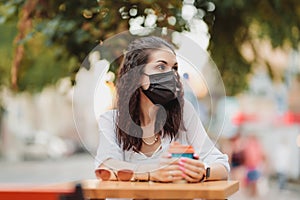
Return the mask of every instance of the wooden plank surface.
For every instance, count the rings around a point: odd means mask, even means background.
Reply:
[[[146,199],[193,199],[197,198],[214,199],[226,199],[231,195],[238,191],[239,187],[239,181],[214,181],[199,183],[166,183],[144,182],[129,182],[107,181],[100,181],[96,179],[92,179],[90,180],[84,180],[80,181],[83,191],[85,199],[125,198]],[[0,185],[0,199],[8,199],[39,199],[55,199],[60,195],[70,193],[74,190],[76,182],[70,182],[68,183],[62,183],[43,185]],[[14,198],[7,198],[12,196]]]
[[[214,181],[199,183],[176,183],[178,184],[170,183],[139,182],[129,182],[107,181],[101,181],[94,179],[96,180],[88,180],[82,181],[82,184],[85,198],[95,199],[114,198],[137,198],[144,199],[142,198],[159,199],[192,199],[196,198],[215,199],[227,199],[231,195],[238,191],[239,187],[239,181]]]

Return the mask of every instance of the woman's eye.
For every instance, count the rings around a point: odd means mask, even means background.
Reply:
[[[173,66],[172,69],[174,71],[178,71],[178,66]]]
[[[163,71],[167,68],[163,65],[160,65],[159,64],[158,69]]]

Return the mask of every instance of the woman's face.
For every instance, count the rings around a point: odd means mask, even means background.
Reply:
[[[158,49],[150,52],[149,59],[148,57],[148,62],[145,67],[144,69],[144,73],[150,75],[155,74],[168,72],[173,70],[177,72],[178,64],[176,59],[176,55],[169,49],[166,48],[162,49]],[[149,86],[150,82],[149,77],[145,75],[142,75],[141,80],[142,89],[147,90]]]

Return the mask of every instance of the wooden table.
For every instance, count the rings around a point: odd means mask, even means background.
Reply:
[[[76,183],[81,183],[83,195],[75,195],[79,198],[70,198],[73,199],[94,199],[117,198],[151,199],[192,199],[196,198],[211,199],[227,199],[229,196],[238,191],[239,187],[238,181],[215,181],[199,183],[180,184],[170,183],[139,182],[129,182],[107,181],[100,181],[96,179],[90,180],[83,180]],[[66,183],[62,183],[42,185],[0,185],[0,199],[29,200],[58,200],[63,195],[73,195],[74,193],[76,182],[68,182]]]
[[[150,199],[192,199],[196,198],[213,199],[227,199],[231,195],[238,191],[239,187],[239,181],[214,181],[198,183],[188,183],[190,184],[182,183],[165,183],[143,182],[129,182],[107,181],[101,181],[94,179],[96,180],[88,180],[82,181],[82,185],[85,198],[90,199],[120,198]]]

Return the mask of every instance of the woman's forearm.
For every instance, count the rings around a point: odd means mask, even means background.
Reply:
[[[156,180],[155,176],[156,172],[159,167],[157,164],[136,164],[118,160],[113,159],[109,159],[105,161],[98,167],[103,168],[110,169],[110,170],[115,172],[119,170],[126,169],[132,170],[134,173],[134,179],[147,181],[148,180]],[[210,168],[210,176],[204,180],[224,180],[228,179],[228,172],[226,168],[221,164],[220,163],[216,163],[209,166]],[[110,181],[111,180],[115,180],[119,179],[114,175],[117,173],[111,173]]]
[[[228,178],[228,172],[226,168],[221,164],[220,163],[216,163],[214,164],[213,164],[209,166],[210,168],[210,176],[204,180],[227,180]]]

